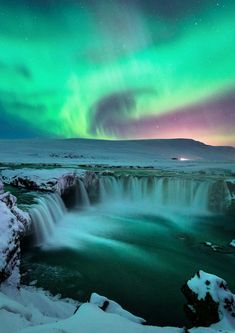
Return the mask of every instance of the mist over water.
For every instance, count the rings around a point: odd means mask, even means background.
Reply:
[[[209,212],[205,203],[201,202],[202,209],[200,212],[197,195],[203,200],[206,194],[199,196],[203,188],[207,195],[210,185],[199,183],[190,186],[191,199],[184,195],[187,191],[178,186],[183,196],[177,198],[177,192],[172,194],[171,199],[166,193],[161,205],[157,206],[150,200],[152,193],[149,188],[144,192],[146,185],[144,181],[139,183],[134,179],[122,184],[111,177],[105,179],[100,188],[101,194],[101,201],[95,205],[91,205],[87,196],[83,208],[68,212],[57,222],[53,232],[43,244],[43,246],[24,256],[23,268],[31,267],[29,274],[25,277],[26,281],[37,280],[37,285],[56,293],[60,292],[64,296],[76,298],[82,301],[87,301],[91,293],[95,291],[118,302],[132,312],[145,318],[151,323],[162,325],[184,325],[186,321],[183,311],[184,298],[181,294],[180,289],[184,282],[200,269],[219,275],[228,281],[230,287],[234,289],[235,285],[233,281],[234,271],[234,252],[228,246],[234,226],[231,218]],[[209,247],[201,243],[208,242],[221,246],[221,252],[215,252]],[[173,187],[177,189],[177,181]],[[156,190],[152,198],[156,198]],[[144,193],[147,200],[143,200]],[[165,203],[167,197],[169,205]],[[196,210],[194,202],[198,205]],[[191,201],[192,206],[188,207]]]

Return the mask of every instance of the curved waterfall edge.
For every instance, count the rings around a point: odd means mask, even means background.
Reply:
[[[77,178],[75,184],[68,189],[61,197],[58,193],[52,193],[36,198],[36,202],[31,208],[29,212],[32,220],[32,232],[34,240],[34,245],[40,246],[48,240],[53,233],[57,224],[69,210],[73,209],[77,210],[97,204],[109,204],[116,203],[128,205],[135,204],[149,211],[157,213],[159,209],[179,209],[195,213],[211,213],[222,214],[228,211],[233,211],[234,205],[233,195],[227,182],[223,180],[199,179],[192,179],[184,177],[144,176],[132,176],[96,175],[94,174],[88,178]]]

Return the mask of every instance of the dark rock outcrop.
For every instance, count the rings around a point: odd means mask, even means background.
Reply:
[[[226,282],[222,279],[214,275],[199,271],[195,276],[184,284],[182,288],[182,291],[186,298],[188,303],[185,306],[185,312],[189,320],[192,322],[193,326],[210,326],[210,325],[218,322],[223,319],[225,320],[228,319],[229,321],[234,320],[235,325],[235,297],[228,288]]]

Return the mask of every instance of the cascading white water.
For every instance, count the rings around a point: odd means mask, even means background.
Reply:
[[[62,199],[57,193],[52,193],[36,199],[36,203],[30,210],[30,214],[32,222],[33,233],[35,237],[35,244],[38,246],[47,241],[53,233],[57,222],[61,220],[67,211]]]
[[[105,204],[112,205],[116,203],[122,206],[133,208],[133,203],[135,210],[140,208],[153,213],[155,209],[158,213],[160,208],[167,212],[173,209],[182,210],[188,210],[193,213],[206,213],[211,211],[211,201],[215,201],[221,203],[216,206],[218,212],[223,212],[223,199],[227,200],[221,196],[216,200],[213,197],[218,190],[218,182],[217,189],[213,188],[217,181],[206,179],[194,179],[179,177],[149,176],[136,177],[138,176],[103,176],[99,178],[99,193],[98,198],[100,203]],[[31,208],[30,213],[32,220],[32,224],[36,245],[40,245],[48,240],[53,233],[57,222],[62,219],[66,212],[65,206],[61,198],[58,194],[49,194],[35,200],[38,202]],[[76,198],[76,206],[90,207],[90,201],[88,193],[83,181],[79,179],[77,181],[75,194]],[[225,185],[221,182],[220,188]],[[227,195],[225,190],[225,196]]]
[[[205,212],[209,211],[209,204],[210,190],[215,182],[208,180],[200,180],[177,177],[140,177],[134,176],[122,177],[106,176],[99,179],[100,197],[101,202],[107,202],[111,200],[122,201],[126,201],[140,203],[142,206],[146,204],[153,209],[156,207],[172,207],[180,209],[190,209],[197,212]]]
[[[77,181],[76,188],[76,204],[77,206],[81,205],[85,207],[91,206],[90,205],[90,200],[86,189],[84,184],[82,180],[78,179]]]

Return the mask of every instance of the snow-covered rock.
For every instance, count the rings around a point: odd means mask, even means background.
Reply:
[[[235,248],[235,239],[231,241],[229,245]]]
[[[194,275],[182,288],[182,290],[187,299],[188,303],[185,308],[187,314],[189,318],[195,326],[209,326],[214,323],[223,322],[223,328],[235,330],[235,296],[228,288],[226,281],[214,275],[206,273],[201,270]]]
[[[8,192],[0,194],[0,283],[11,276],[11,283],[16,284],[19,282],[19,275],[18,270],[20,262],[19,263],[20,255],[20,238],[24,233],[30,222],[30,218],[28,214],[19,209],[16,205],[17,198],[12,195]],[[0,188],[4,189],[3,188],[2,182],[0,179]]]
[[[55,169],[46,169],[26,168],[21,169],[14,169],[12,170],[6,169],[1,172],[3,181],[8,184],[19,187],[23,187],[32,190],[50,191],[57,192],[61,195],[66,189],[74,184],[76,177],[76,173],[71,171],[71,170],[59,168]]]
[[[126,318],[131,321],[136,323],[143,324],[147,321],[146,320],[140,317],[138,317],[134,315],[122,308],[119,304],[114,301],[110,300],[107,298],[96,293],[92,293],[91,297],[89,302],[96,305],[104,311],[108,313],[113,313],[119,315],[124,318]]]

